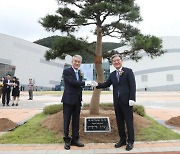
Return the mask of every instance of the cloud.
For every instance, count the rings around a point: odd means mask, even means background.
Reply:
[[[178,18],[177,17],[180,12],[179,5],[180,7],[180,1],[178,0],[143,0],[145,1],[140,0],[136,0],[138,4],[140,7],[141,14],[143,18],[143,20],[139,25],[139,27],[143,33],[148,34],[160,36],[166,36],[170,35],[171,36],[180,35],[180,31],[178,27],[180,27],[180,19]]]
[[[34,41],[44,36],[48,36],[53,35],[53,33],[49,33],[44,30],[44,29],[38,22],[40,19],[49,13],[54,13],[58,6],[55,0],[33,0],[29,1],[21,0],[17,0],[12,2],[11,0],[5,0],[7,1],[2,1],[0,7],[0,15],[1,13],[0,20],[1,21],[0,28],[0,32],[6,34],[22,38],[27,40]]]
[[[41,18],[48,14],[54,14],[58,7],[56,0],[0,0],[1,5],[0,6],[0,33],[1,33],[21,38],[26,40],[33,41],[46,37],[54,35],[63,35],[58,30],[56,33],[48,32],[41,26],[38,22]],[[180,12],[179,5],[180,7],[180,0],[135,0],[140,7],[141,13],[143,20],[137,27],[145,34],[149,34],[159,36],[174,36],[180,35],[180,20],[178,16]],[[97,38],[90,33],[91,28],[86,28],[81,29],[77,34],[79,36],[84,36],[84,37],[88,36],[90,41],[95,41]],[[107,41],[112,40],[107,37],[102,40]]]

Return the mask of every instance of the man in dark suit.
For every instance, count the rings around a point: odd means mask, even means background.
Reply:
[[[83,79],[83,77],[81,72],[79,69],[80,66],[82,61],[82,57],[80,55],[76,55],[72,57],[72,67],[65,69],[63,73],[65,86],[64,92],[62,98],[63,105],[64,125],[64,138],[65,144],[64,148],[68,150],[70,149],[70,145],[74,145],[79,147],[83,147],[84,145],[79,140],[79,123],[81,107],[82,95],[82,87],[85,86],[85,82],[81,80]],[[69,136],[69,128],[71,117],[72,119],[72,140]]]
[[[11,76],[12,75],[8,74],[6,79],[3,81],[3,85],[4,85],[2,89],[2,102],[3,106],[5,106],[5,102],[7,106],[9,106],[10,96],[12,81],[11,80]]]
[[[111,84],[113,87],[113,96],[114,106],[116,118],[120,139],[115,145],[116,149],[122,146],[127,144],[126,149],[128,151],[132,149],[133,149],[134,139],[134,135],[133,114],[133,104],[135,103],[136,99],[136,86],[134,74],[130,68],[122,67],[122,59],[120,55],[116,54],[112,56],[112,63],[116,70],[112,72],[106,82],[102,83],[98,83],[94,82],[94,86],[98,86],[95,88],[105,88],[110,86]],[[125,130],[125,125],[126,123],[127,131],[127,136]]]

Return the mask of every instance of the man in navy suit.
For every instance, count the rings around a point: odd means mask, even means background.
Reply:
[[[113,87],[113,96],[114,106],[116,118],[120,139],[115,145],[116,149],[122,146],[127,144],[126,149],[128,151],[132,149],[133,149],[134,139],[134,135],[133,114],[133,104],[135,103],[136,99],[136,87],[135,78],[133,72],[130,68],[122,67],[122,59],[120,55],[116,54],[112,56],[112,63],[116,70],[112,72],[106,82],[102,83],[98,83],[94,82],[94,86],[98,86],[95,88],[105,88],[110,86],[111,84]],[[125,130],[125,125],[126,123],[127,131],[127,136]]]
[[[12,75],[8,74],[6,79],[3,81],[3,85],[4,85],[2,89],[3,93],[2,91],[2,103],[4,107],[6,102],[7,107],[8,105],[9,107],[10,96],[12,81],[11,80],[11,76]]]
[[[84,78],[83,77],[81,72],[79,69],[80,66],[82,61],[82,57],[80,55],[76,55],[72,57],[72,67],[65,69],[63,73],[65,86],[64,92],[62,98],[63,105],[64,125],[64,139],[65,143],[64,147],[67,151],[68,150],[70,149],[70,145],[74,145],[79,147],[83,147],[84,145],[79,140],[79,123],[81,107],[82,95],[82,87],[85,86],[85,82],[81,80]],[[71,119],[72,117],[72,138],[69,137],[69,127]]]

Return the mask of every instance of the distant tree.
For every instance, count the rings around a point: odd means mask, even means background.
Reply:
[[[145,37],[135,26],[134,28],[134,23],[138,23],[142,20],[140,16],[139,7],[135,4],[135,0],[57,0],[59,7],[55,15],[48,15],[41,19],[40,22],[44,28],[48,31],[53,31],[59,30],[62,32],[66,32],[68,37],[60,43],[63,43],[65,45],[62,52],[58,52],[62,49],[62,46],[58,47],[58,43],[52,50],[52,51],[48,53],[50,58],[61,57],[59,56],[65,53],[71,54],[73,50],[74,51],[83,50],[87,53],[88,49],[82,47],[87,47],[81,44],[82,48],[76,48],[72,46],[79,45],[79,43],[72,44],[64,43],[69,40],[73,33],[74,32],[78,31],[80,27],[84,26],[95,25],[93,33],[97,36],[96,43],[96,48],[94,54],[94,61],[97,74],[97,82],[103,82],[104,78],[102,64],[102,60],[103,56],[102,51],[102,37],[109,36],[118,39],[122,46],[127,45],[131,48],[121,53],[123,57],[128,57],[134,60],[137,60],[141,58],[140,53],[143,49],[147,54],[153,58],[160,55],[164,53],[162,49],[162,40],[154,36],[146,35]],[[101,90],[95,89],[92,96],[90,108],[90,114],[99,114],[99,110],[100,94]],[[114,51],[105,54],[106,57],[110,57],[112,53],[116,53],[118,51]],[[70,48],[72,47],[72,51]],[[83,41],[82,40],[77,41]]]
[[[59,36],[55,35],[57,36],[53,36],[37,40],[32,43],[34,43],[50,48],[51,48],[46,54],[46,59],[52,59],[57,58],[55,57],[53,58],[53,54],[52,53],[54,52],[53,47],[54,49],[56,45],[54,44],[59,44],[57,43],[63,44],[61,43],[63,36]],[[108,51],[115,49],[121,46],[121,44],[120,43],[106,42],[102,42],[102,52],[104,56],[103,57],[107,54],[104,54]],[[82,54],[83,59],[83,63],[92,63],[94,60],[94,54],[92,53],[87,56],[87,52],[80,52],[81,56]],[[92,45],[92,43],[88,43],[88,45],[86,47],[90,45],[91,51],[94,51],[95,50],[95,46],[94,42]],[[62,56],[64,52],[64,48],[62,51],[62,53],[58,53],[58,57],[61,58],[65,57],[63,56]],[[72,55],[77,54],[77,51],[74,51],[74,54],[73,51],[71,51],[71,53]],[[65,41],[66,39],[68,37],[65,37]],[[81,51],[83,50],[81,49],[80,49]],[[66,53],[68,53],[67,51]]]
[[[50,48],[52,48],[52,45],[55,40],[60,37],[62,36],[55,35],[57,36],[52,36],[45,38],[34,41],[33,43],[34,43]]]
[[[50,48],[46,53],[45,56],[46,60],[54,59],[58,57],[62,59],[68,54],[71,55],[77,54],[81,54],[83,58],[83,63],[93,63],[94,53],[90,51],[91,48],[91,50],[95,49],[95,48],[94,44],[90,43],[88,43],[82,40],[78,40],[74,37],[73,36],[69,37],[59,36],[52,36],[50,37],[45,38],[35,41],[34,42],[34,43]],[[86,53],[89,52],[89,56],[86,56],[85,53]],[[65,51],[67,52],[64,52]],[[85,51],[87,52],[84,52]]]

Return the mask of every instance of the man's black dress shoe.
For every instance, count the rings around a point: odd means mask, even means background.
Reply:
[[[126,144],[125,140],[124,142],[120,140],[115,144],[115,148],[118,148],[122,146],[126,145]]]
[[[64,149],[69,150],[70,148],[70,142],[65,142]]]
[[[126,150],[129,151],[133,149],[134,145],[132,143],[128,143],[126,147]]]
[[[77,140],[72,140],[71,143],[71,145],[80,147],[84,147],[84,144],[80,142]]]

